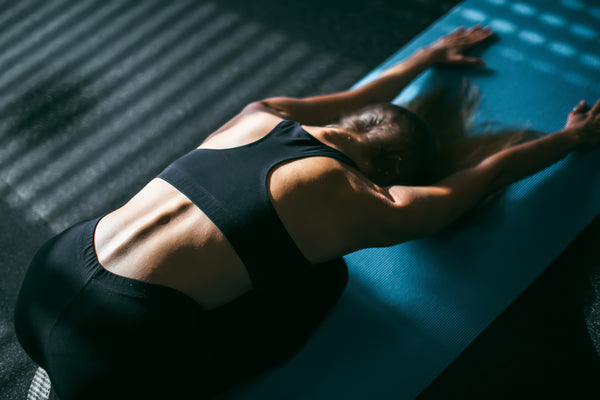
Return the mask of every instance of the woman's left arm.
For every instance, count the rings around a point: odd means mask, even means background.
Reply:
[[[336,121],[341,114],[352,111],[371,104],[392,101],[407,85],[428,68],[436,64],[455,65],[485,65],[482,59],[464,56],[464,52],[470,48],[484,41],[494,34],[490,29],[476,26],[470,29],[460,28],[449,35],[445,36],[428,46],[420,49],[407,59],[391,67],[375,80],[358,88],[331,94],[303,98],[277,97],[269,98],[259,102],[284,118],[293,120],[308,125],[325,125]]]
[[[575,150],[592,148],[600,146],[600,98],[590,109],[583,100],[569,113],[565,127],[561,130],[537,139],[505,149],[488,157],[474,167],[459,171],[430,186],[416,187],[393,186],[386,189],[394,204],[389,215],[381,219],[382,226],[389,220],[388,232],[391,232],[388,242],[394,242],[394,235],[401,240],[412,235],[419,236],[436,232],[453,222],[487,196],[517,181],[525,178],[557,162]],[[394,225],[398,228],[394,234]]]

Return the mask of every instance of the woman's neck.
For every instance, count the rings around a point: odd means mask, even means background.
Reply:
[[[369,170],[370,166],[370,162],[366,156],[365,144],[359,135],[354,133],[342,130],[335,126],[320,127],[316,126],[303,126],[303,128],[319,141],[343,153],[355,162],[355,163],[363,173]]]

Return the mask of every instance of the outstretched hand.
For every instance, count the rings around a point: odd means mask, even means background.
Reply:
[[[590,147],[600,145],[600,98],[589,110],[585,101],[581,100],[579,104],[569,113],[565,127],[566,130],[571,130],[576,133],[581,147]]]
[[[482,27],[478,25],[468,29],[464,27],[457,28],[454,32],[439,39],[428,47],[428,50],[431,51],[433,61],[438,64],[455,65],[485,65],[485,63],[481,58],[473,57],[468,57],[463,54],[467,50],[481,43],[491,37],[493,33],[489,27]]]

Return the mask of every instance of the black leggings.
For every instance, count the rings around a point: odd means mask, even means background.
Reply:
[[[338,260],[316,266],[292,284],[266,292],[251,291],[225,306],[209,311],[204,310],[188,296],[168,287],[122,277],[108,272],[99,265],[93,246],[94,231],[99,218],[77,224],[45,243],[36,254],[32,261],[20,291],[15,313],[15,330],[20,343],[32,359],[48,372],[55,392],[62,399],[121,398],[196,398],[209,397],[286,360],[300,348],[341,295],[347,279],[347,271],[343,260]]]

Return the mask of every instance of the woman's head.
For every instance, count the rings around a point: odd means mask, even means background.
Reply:
[[[342,116],[339,122],[339,126],[342,130],[354,133],[359,136],[364,148],[364,172],[369,179],[382,186],[395,184],[422,185],[430,183],[436,168],[438,146],[435,138],[427,122],[416,114],[404,108],[388,103],[382,103],[363,108],[355,112]]]

